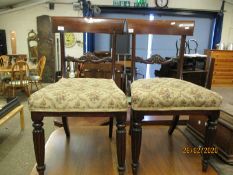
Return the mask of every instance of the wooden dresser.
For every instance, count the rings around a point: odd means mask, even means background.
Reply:
[[[211,58],[215,58],[215,62],[212,81],[212,86],[233,86],[233,51],[223,50],[206,50],[206,52],[207,56]]]

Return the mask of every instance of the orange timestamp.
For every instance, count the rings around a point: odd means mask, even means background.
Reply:
[[[184,147],[182,150],[183,153],[186,154],[217,154],[218,152],[218,148],[214,147]]]

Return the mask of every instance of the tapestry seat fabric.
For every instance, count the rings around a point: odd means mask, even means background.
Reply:
[[[220,109],[220,106],[222,102],[222,97],[215,92],[194,84],[186,81],[173,78],[155,78],[151,79],[142,79],[134,81],[131,86],[132,109],[137,111],[138,110],[154,111],[156,110],[160,111],[175,110],[200,110],[204,109],[216,110]]]
[[[32,94],[29,100],[29,109],[32,111],[60,112],[123,112],[127,111],[128,106],[127,99],[125,95],[117,86],[113,80],[109,79],[82,78],[78,78],[68,79],[63,78],[56,83],[47,86]]]

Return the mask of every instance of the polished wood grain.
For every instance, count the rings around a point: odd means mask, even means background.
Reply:
[[[105,136],[108,129],[108,126],[93,126],[89,127],[85,126],[73,127],[70,128],[71,133],[71,137],[68,141],[63,130],[59,129],[53,132],[46,144],[46,152],[45,161],[47,161],[45,175],[117,175],[117,171],[115,142],[116,140],[114,135],[111,141]],[[168,126],[143,126],[144,131],[143,134],[141,154],[140,161],[145,163],[139,165],[138,175],[188,175],[217,175],[217,173],[211,166],[208,171],[209,172],[203,173],[200,166],[200,155],[196,154],[184,154],[182,152],[184,147],[192,146],[179,130],[175,131],[171,138],[167,133]],[[126,144],[127,142],[126,159],[126,175],[132,175],[131,164],[130,137],[127,137]],[[35,166],[30,175],[37,175]]]
[[[130,33],[141,34],[154,34],[165,35],[163,34],[170,35],[185,35],[192,36],[193,34],[195,23],[194,21],[187,21],[181,20],[183,21],[175,20],[151,20],[137,19],[133,19],[127,18],[126,21],[128,24],[128,29],[131,29],[132,31],[129,30]]]
[[[183,35],[193,35],[194,27],[195,24],[194,21],[164,20],[156,20],[154,21],[138,19],[132,19],[126,18],[128,19],[94,18],[71,17],[51,17],[53,32],[57,32],[61,31],[57,28],[60,26],[64,26],[64,32],[84,32],[105,33],[122,32],[124,28],[124,23],[126,22],[128,26],[128,29],[132,29],[130,32],[137,34],[152,34]],[[118,27],[119,24],[121,24],[121,28]],[[78,29],[77,26],[81,26]],[[106,28],[107,25],[110,28]]]
[[[52,28],[53,32],[81,32],[100,33],[110,33],[108,34],[115,33],[123,33],[124,25],[124,19],[98,18],[93,18],[73,17],[51,17]],[[58,27],[62,27],[60,26],[64,27],[64,30],[59,30]]]

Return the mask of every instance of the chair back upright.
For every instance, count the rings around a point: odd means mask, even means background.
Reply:
[[[11,77],[11,84],[14,86],[24,87],[24,86],[28,85],[29,75],[29,67],[27,63],[27,62],[21,60],[21,61],[16,62],[13,66],[12,68]]]
[[[180,51],[180,46],[181,42],[180,37],[177,41],[176,39],[176,55],[178,58]],[[189,42],[185,41],[185,47],[184,51],[185,55],[187,53],[189,53],[189,48],[188,43]]]
[[[42,56],[39,60],[37,67],[37,71],[38,75],[40,78],[41,81],[42,79],[42,77],[46,62],[46,57],[44,56]]]

